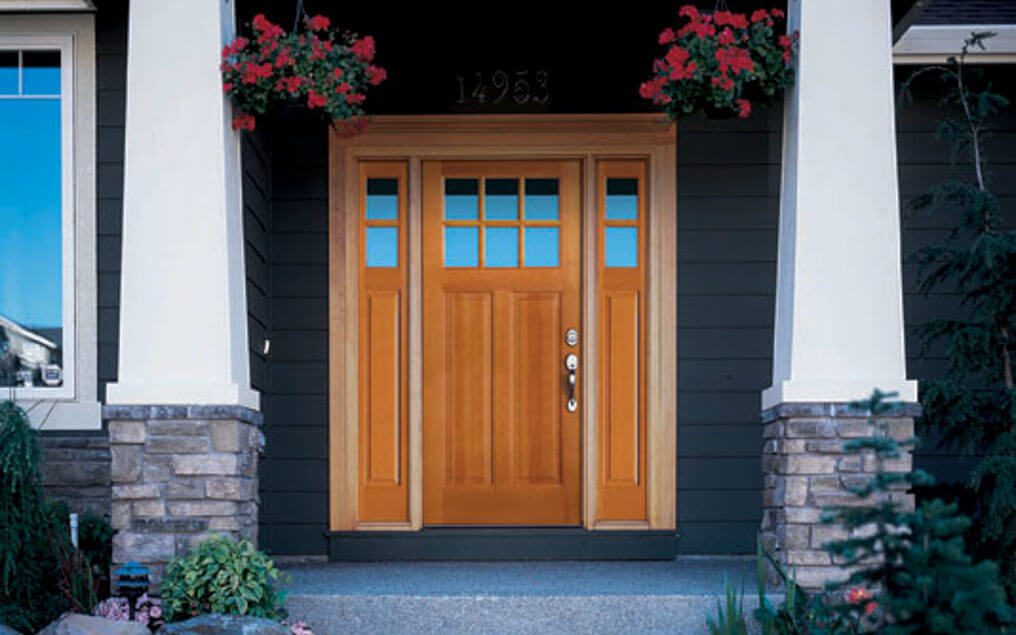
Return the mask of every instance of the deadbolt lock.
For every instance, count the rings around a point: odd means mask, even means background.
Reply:
[[[566,330],[565,338],[565,342],[569,347],[573,347],[577,345],[579,340],[579,335],[577,330],[573,328]]]

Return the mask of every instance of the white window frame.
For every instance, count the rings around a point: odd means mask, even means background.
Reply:
[[[96,94],[94,17],[90,14],[38,14],[34,15],[6,15],[0,23],[0,50],[59,50],[61,57],[61,95],[62,321],[63,384],[56,387],[0,387],[0,400],[11,396],[28,411],[34,426],[48,430],[101,429],[101,410],[97,396],[96,180],[95,138],[96,134],[95,99]]]

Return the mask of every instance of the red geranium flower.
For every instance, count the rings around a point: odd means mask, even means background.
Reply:
[[[345,100],[346,98],[347,103],[354,105],[362,104],[365,99],[365,95],[357,93],[351,93],[346,95]]]
[[[327,98],[313,90],[309,90],[307,98],[307,102],[308,108],[312,108],[323,107],[327,105]]]
[[[746,118],[750,115],[751,111],[751,101],[742,98],[735,101],[738,111],[738,116],[741,118]]]
[[[664,45],[672,43],[676,40],[676,34],[672,28],[669,27],[660,33],[658,40],[659,44]]]
[[[369,65],[366,70],[366,74],[369,85],[376,86],[383,82],[387,77],[387,73],[384,68],[371,65]]]
[[[307,19],[306,22],[308,28],[313,31],[322,31],[328,29],[331,23],[328,17],[321,15],[316,15]]]
[[[365,62],[371,62],[375,55],[375,42],[372,36],[368,35],[354,42],[351,49],[358,59]]]
[[[237,113],[232,120],[232,128],[235,130],[255,130],[255,118],[251,115],[244,113]]]

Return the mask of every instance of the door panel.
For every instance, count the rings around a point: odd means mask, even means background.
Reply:
[[[580,523],[580,411],[569,411],[564,356],[579,349],[564,344],[565,331],[580,327],[580,165],[573,161],[426,161],[423,167],[424,520],[425,524],[572,525]]]

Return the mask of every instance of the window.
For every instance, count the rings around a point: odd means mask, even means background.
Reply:
[[[4,273],[0,285],[0,387],[58,387],[64,384],[64,300],[70,285],[65,285],[63,240],[64,226],[63,140],[65,125],[62,109],[62,50],[58,50],[25,48],[0,50],[0,148],[4,149],[0,154],[0,225],[7,229],[0,233],[0,268]]]
[[[0,27],[0,228],[0,350],[0,390],[13,387],[16,398],[25,402],[55,400],[52,408],[32,408],[46,413],[46,428],[90,428],[102,425],[98,415],[95,336],[95,217],[94,28],[92,15],[6,15]]]
[[[492,178],[449,178],[444,181],[444,266],[451,268],[479,268],[558,267],[560,234],[558,180],[553,178]]]

